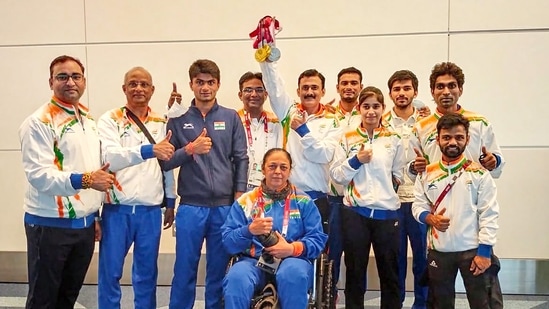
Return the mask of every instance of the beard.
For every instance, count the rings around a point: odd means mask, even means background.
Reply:
[[[461,156],[465,149],[465,147],[461,148],[459,146],[455,146],[453,145],[451,146],[441,147],[441,150],[442,152],[447,158],[451,159],[455,159]]]

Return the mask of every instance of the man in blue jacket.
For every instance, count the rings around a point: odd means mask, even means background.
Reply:
[[[220,70],[214,62],[209,60],[197,60],[189,67],[190,87],[194,94],[189,110],[181,116],[169,120],[166,130],[173,130],[170,142],[175,146],[176,150],[171,160],[165,162],[164,168],[167,170],[180,167],[177,190],[181,199],[176,216],[176,258],[170,298],[170,308],[189,309],[194,305],[198,264],[200,259],[202,243],[206,238],[206,280],[205,293],[206,309],[221,308],[222,281],[229,258],[222,244],[221,227],[225,221],[231,205],[246,190],[247,182],[248,161],[245,131],[235,110],[218,105],[216,98],[216,94],[220,86]]]

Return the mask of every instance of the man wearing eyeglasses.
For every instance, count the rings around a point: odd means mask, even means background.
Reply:
[[[98,121],[98,126],[104,160],[111,163],[110,170],[115,176],[115,186],[106,195],[102,211],[102,223],[103,237],[100,243],[98,285],[98,299],[99,309],[120,308],[121,291],[119,281],[122,276],[124,261],[130,247],[134,245],[133,254],[132,282],[134,293],[134,307],[144,309],[156,308],[157,263],[162,226],[162,221],[165,229],[171,227],[174,219],[175,193],[174,175],[172,171],[163,172],[159,163],[171,159],[175,150],[173,145],[169,143],[171,132],[166,133],[166,121],[164,116],[156,113],[148,106],[155,89],[150,72],[141,67],[134,67],[125,74],[122,89],[126,97],[126,105],[105,113]],[[161,207],[165,197],[166,207],[163,220]]]
[[[113,186],[114,176],[107,173],[108,163],[101,166],[100,143],[95,122],[88,112],[88,108],[79,102],[86,88],[86,80],[84,76],[84,67],[79,59],[65,55],[56,58],[51,62],[49,83],[53,93],[51,100],[25,119],[19,129],[23,166],[29,184],[24,200],[24,221],[27,240],[28,278],[29,285],[26,308],[73,308],[76,301],[90,263],[94,249],[94,241],[101,239],[101,229],[97,220],[104,193]]]
[[[263,174],[261,170],[263,155],[271,148],[281,147],[282,143],[282,128],[276,116],[272,112],[264,110],[264,103],[267,98],[268,94],[264,86],[261,73],[246,72],[239,79],[239,91],[238,95],[243,104],[243,109],[237,110],[246,132],[249,163],[247,187],[248,191],[259,186],[263,178]]]

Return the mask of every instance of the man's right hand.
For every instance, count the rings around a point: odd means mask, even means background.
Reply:
[[[94,189],[94,190],[106,192],[113,186],[115,179],[114,175],[109,173],[108,169],[110,165],[109,163],[105,163],[100,169],[95,171],[91,173],[91,178],[92,180],[90,188]]]
[[[156,158],[166,161],[166,160],[170,160],[174,153],[175,149],[175,147],[169,142],[172,135],[172,131],[170,129],[167,133],[165,138],[160,142],[153,145],[153,151]]]
[[[268,217],[264,218],[256,218],[250,223],[249,228],[250,233],[254,235],[261,235],[268,234],[271,232],[273,225],[273,221],[272,217]]]
[[[205,127],[202,132],[191,144],[192,144],[192,149],[189,144],[185,149],[188,154],[204,154],[209,153],[210,149],[211,151],[212,143],[211,138],[207,136],[207,131]]]
[[[443,208],[439,213],[427,215],[426,219],[426,223],[432,226],[441,232],[445,232],[448,228],[450,224],[450,218],[444,216],[446,209],[447,208]]]
[[[173,82],[172,85],[172,90],[168,103],[168,108],[171,108],[175,101],[176,103],[176,100],[178,104],[180,104],[182,100],[182,98],[181,94],[177,92],[177,86],[175,82]]]

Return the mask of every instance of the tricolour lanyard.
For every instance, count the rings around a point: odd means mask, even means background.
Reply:
[[[292,193],[291,193],[286,197],[285,201],[283,217],[282,233],[281,233],[284,238],[287,234],[289,223],[289,219],[290,201]],[[263,195],[263,191],[261,187],[259,187],[258,190],[258,196],[257,207],[260,208],[261,212],[258,216],[264,213],[265,200],[264,199]]]
[[[252,147],[253,143],[253,139],[251,129],[251,120],[248,112],[244,110],[245,122],[245,126],[248,142],[249,147]],[[263,121],[264,125],[264,129],[265,133],[268,133],[268,120],[267,116],[265,112],[262,112],[262,113],[259,119],[259,122]],[[267,141],[267,137],[265,140]]]

